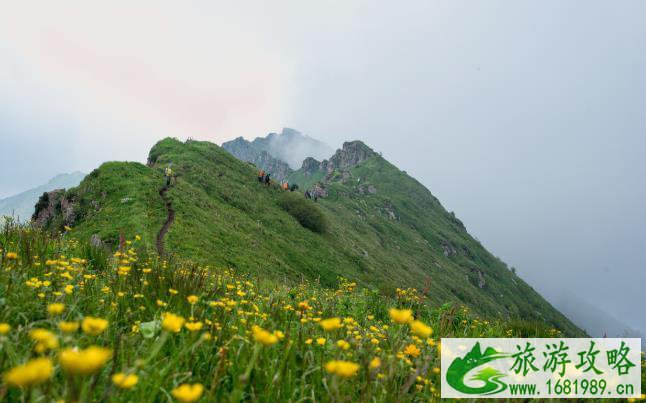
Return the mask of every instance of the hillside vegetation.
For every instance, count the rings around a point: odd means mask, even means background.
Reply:
[[[255,166],[238,160],[216,145],[206,142],[165,139],[156,144],[150,152],[148,165],[114,162],[106,163],[90,174],[78,187],[67,192],[68,212],[51,218],[49,228],[60,231],[65,224],[73,228],[69,235],[81,240],[100,239],[104,245],[116,248],[121,235],[127,239],[141,234],[144,247],[153,250],[154,239],[166,218],[166,207],[158,192],[163,183],[163,169],[171,162],[176,175],[175,182],[166,195],[171,201],[176,216],[164,241],[170,260],[179,257],[199,263],[228,268],[262,277],[298,282],[303,279],[334,288],[342,276],[385,295],[394,295],[397,287],[417,287],[428,302],[435,306],[451,303],[464,306],[489,319],[520,319],[556,327],[571,335],[583,334],[577,328],[468,234],[461,222],[445,210],[434,196],[419,183],[359,142],[352,143],[345,152],[330,159],[336,166],[329,165],[325,183],[328,196],[320,199],[316,207],[327,222],[326,231],[311,231],[281,206],[282,191],[276,186],[265,186],[257,183]],[[363,155],[359,160],[349,152],[353,150]]]
[[[173,401],[288,401],[430,401],[439,397],[439,337],[559,336],[561,332],[538,323],[485,320],[474,315],[468,308],[449,305],[437,306],[416,289],[399,289],[391,298],[342,278],[336,288],[327,288],[307,280],[296,283],[274,280],[261,275],[248,275],[220,266],[208,267],[181,260],[162,261],[149,251],[147,238],[126,239],[113,254],[75,238],[73,230],[57,236],[33,228],[8,225],[0,228],[0,368],[0,401],[129,401],[134,402]]]

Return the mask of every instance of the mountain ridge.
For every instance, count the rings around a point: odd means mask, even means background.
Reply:
[[[327,196],[311,207],[320,210],[329,222],[329,233],[317,234],[303,227],[277,204],[284,192],[275,186],[263,186],[255,180],[256,168],[236,158],[215,144],[195,141],[182,142],[168,138],[157,143],[150,151],[148,164],[109,162],[94,170],[79,186],[61,194],[71,210],[71,222],[55,207],[42,225],[57,230],[64,225],[73,226],[72,235],[106,245],[115,245],[122,236],[131,237],[141,235],[150,244],[166,219],[166,208],[157,191],[163,182],[163,170],[172,160],[177,182],[166,193],[175,211],[175,219],[166,236],[165,246],[168,251],[201,262],[284,278],[307,278],[327,286],[335,284],[340,275],[388,293],[395,293],[397,287],[423,287],[423,292],[436,304],[452,303],[463,304],[482,316],[522,319],[560,328],[570,334],[579,335],[583,333],[467,233],[461,221],[445,210],[428,189],[360,142],[346,142],[337,157],[329,159],[323,182]]]

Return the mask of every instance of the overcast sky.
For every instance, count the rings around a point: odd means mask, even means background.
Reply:
[[[3,2],[0,29],[0,198],[40,184],[58,173],[92,169],[105,160],[145,160],[150,147],[163,136],[192,137],[220,143],[241,135],[250,139],[289,126],[338,148],[343,140],[362,139],[426,185],[489,250],[517,268],[520,275],[554,301],[569,293],[577,294],[630,325],[646,331],[643,290],[646,279],[646,162],[646,1],[425,1],[226,2],[167,2],[158,0],[131,2]]]

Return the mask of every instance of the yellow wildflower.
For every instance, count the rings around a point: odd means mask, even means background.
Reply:
[[[379,357],[375,357],[370,361],[369,366],[370,369],[376,369],[380,367],[381,365],[381,361]]]
[[[342,327],[341,320],[340,318],[336,317],[335,318],[331,318],[322,320],[318,323],[325,331],[332,331],[338,329]]]
[[[46,352],[44,351],[55,349],[59,347],[58,338],[53,333],[45,329],[37,328],[30,331],[29,335],[31,339],[37,342],[35,348],[36,352],[41,353]]]
[[[325,364],[325,368],[328,373],[334,374],[339,376],[348,378],[355,376],[359,369],[359,364],[347,361],[333,360]]]
[[[91,346],[84,350],[79,350],[68,348],[62,351],[59,357],[59,361],[64,371],[71,374],[82,375],[90,375],[100,370],[112,356],[111,350],[101,347],[95,346]]]
[[[410,322],[409,326],[410,326],[412,332],[417,336],[423,338],[427,338],[431,336],[433,331],[431,327],[428,326],[422,322],[418,320],[417,320]]]
[[[404,354],[408,355],[415,358],[418,357],[421,353],[421,352],[418,347],[414,344],[409,344],[404,350]]]
[[[64,311],[65,307],[65,305],[61,303],[53,303],[48,305],[47,310],[50,315],[59,315]]]
[[[112,376],[112,380],[114,384],[118,387],[122,389],[130,389],[135,386],[138,382],[138,376],[134,374],[117,373]]]
[[[278,337],[274,334],[258,326],[253,326],[252,330],[254,339],[257,342],[262,344],[266,346],[270,346],[278,342]]]
[[[326,343],[326,339],[324,338],[317,338],[316,340],[317,344],[321,346],[325,344]]]
[[[337,342],[337,346],[343,350],[347,350],[350,348],[350,344],[346,341],[344,340],[340,340],[338,341]]]
[[[189,322],[184,325],[189,331],[193,332],[201,330],[203,326],[203,323],[199,321],[197,322]]]
[[[9,324],[5,323],[0,323],[0,335],[4,335],[8,333],[11,329],[11,327]]]
[[[83,332],[89,335],[94,336],[98,335],[104,332],[107,328],[109,323],[107,320],[101,318],[89,317],[89,316],[84,318],[81,325]]]
[[[392,307],[389,311],[389,315],[394,322],[400,324],[405,324],[413,321],[412,310],[408,309],[404,309],[400,310]]]
[[[13,252],[7,252],[5,256],[6,256],[6,259],[11,260],[16,260],[18,256],[17,253]]]
[[[127,266],[119,266],[117,270],[117,274],[120,276],[127,276],[129,273],[131,269],[131,267]]]
[[[178,400],[183,403],[189,403],[197,401],[201,396],[203,392],[203,384],[197,383],[192,385],[190,384],[183,384],[179,386],[171,391],[172,396]]]
[[[191,295],[187,297],[187,301],[192,305],[196,304],[198,301],[199,299],[200,298],[194,295]]]
[[[45,382],[50,378],[53,372],[53,364],[50,358],[39,358],[29,361],[25,364],[17,366],[13,368],[4,374],[4,379],[5,383],[12,387],[25,388]]]
[[[77,331],[79,327],[79,323],[77,322],[71,322],[63,321],[58,324],[60,330],[64,333],[72,333]]]
[[[183,317],[176,315],[172,313],[167,313],[163,315],[162,328],[169,332],[176,333],[180,332],[183,325],[184,325],[185,321]]]

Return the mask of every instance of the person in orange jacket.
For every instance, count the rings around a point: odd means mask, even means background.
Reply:
[[[261,169],[258,174],[258,181],[261,183],[263,183],[265,175],[265,173],[264,169]]]
[[[285,181],[282,186],[283,190],[287,191],[288,189],[289,191],[289,185],[287,181]]]

